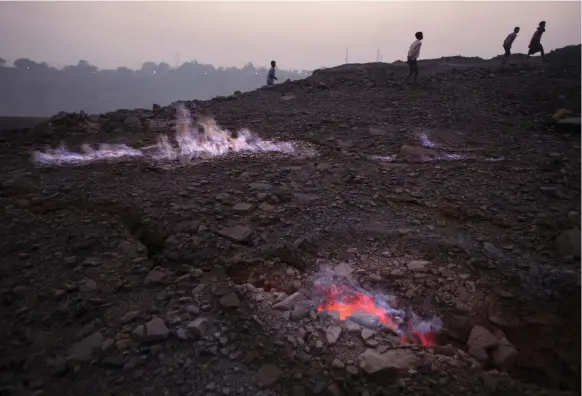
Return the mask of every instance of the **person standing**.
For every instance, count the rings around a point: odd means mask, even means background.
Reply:
[[[421,32],[416,32],[415,35],[416,40],[412,44],[409,49],[407,57],[407,63],[409,67],[409,73],[407,77],[406,77],[404,81],[407,82],[410,77],[414,75],[414,83],[416,84],[418,76],[418,58],[420,53],[421,45],[422,47],[423,33]]]
[[[535,33],[533,35],[529,45],[529,50],[527,55],[528,59],[530,56],[539,52],[541,53],[542,62],[545,62],[545,56],[544,49],[541,43],[542,36],[545,31],[546,23],[545,21],[541,21],[538,26]]]
[[[275,74],[276,64],[275,60],[271,61],[271,67],[269,71],[268,70],[267,81],[267,86],[272,86],[274,85],[274,81],[278,79],[277,78]]]
[[[518,33],[519,33],[520,29],[519,27],[515,27],[512,33],[509,34],[506,38],[503,43],[503,47],[505,51],[504,56],[502,62],[502,66],[506,63],[509,58],[511,54],[511,48],[513,43],[516,38]]]

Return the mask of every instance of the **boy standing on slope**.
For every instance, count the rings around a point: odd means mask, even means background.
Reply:
[[[278,79],[277,78],[275,75],[276,62],[275,61],[271,61],[271,67],[268,73],[267,80],[267,86],[272,86],[274,85],[274,81]]]
[[[532,55],[538,52],[542,53],[541,54],[542,62],[545,62],[544,49],[541,43],[541,37],[545,31],[546,21],[541,21],[536,31],[533,35],[529,45],[528,58]]]
[[[502,66],[506,63],[509,58],[511,54],[511,48],[513,43],[516,38],[518,33],[519,33],[520,29],[519,27],[515,27],[513,32],[509,34],[506,38],[503,43],[503,47],[505,51],[503,60],[502,61]]]
[[[418,76],[418,68],[417,61],[420,53],[420,49],[422,44],[423,34],[422,32],[415,33],[416,40],[412,44],[409,49],[407,59],[407,63],[409,67],[409,74],[405,79],[406,83],[410,77],[414,74],[414,83],[416,84]]]

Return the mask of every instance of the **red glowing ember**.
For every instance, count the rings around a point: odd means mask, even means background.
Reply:
[[[385,308],[378,305],[375,298],[360,291],[353,291],[346,287],[335,287],[323,288],[324,296],[323,301],[317,308],[318,312],[325,311],[334,311],[338,312],[340,321],[346,320],[358,313],[363,313],[373,315],[384,325],[399,334],[403,342],[410,343],[419,343],[426,346],[436,345],[436,333],[433,329],[430,323],[416,320],[405,312],[404,310],[391,308],[387,303]]]

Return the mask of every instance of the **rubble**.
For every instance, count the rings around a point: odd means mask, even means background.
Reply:
[[[575,133],[557,134],[558,124],[574,114],[555,111],[580,108],[580,48],[571,56],[568,48],[548,54],[549,63],[543,67],[522,61],[498,73],[498,61],[458,58],[427,61],[418,88],[398,85],[406,66],[398,64],[347,65],[318,71],[310,78],[211,101],[185,101],[149,110],[127,110],[100,115],[62,114],[38,128],[2,136],[1,228],[0,309],[4,317],[0,389],[29,394],[58,394],[65,388],[74,393],[205,395],[374,395],[565,395],[577,391],[580,276],[579,260],[580,146]],[[94,160],[98,145],[110,143],[100,154],[119,149],[117,142],[143,151],[131,158],[38,167],[21,153],[44,152],[46,145],[56,148],[61,141]],[[222,149],[188,157],[178,155],[174,132],[187,126],[181,109],[190,111],[192,124],[210,122]],[[267,142],[292,142],[300,155],[270,150],[236,150],[237,134],[248,127],[248,148]],[[166,155],[153,159],[163,134],[169,137]],[[391,156],[382,164],[373,156]],[[354,294],[341,295],[347,285]],[[467,67],[450,66],[465,61]]]

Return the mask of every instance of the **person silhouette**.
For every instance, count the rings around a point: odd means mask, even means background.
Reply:
[[[532,55],[540,52],[542,60],[542,62],[545,62],[545,56],[544,49],[541,43],[541,37],[545,31],[546,23],[545,21],[541,21],[538,26],[538,27],[532,37],[530,43],[528,47],[529,49],[527,56],[528,58]]]
[[[505,51],[502,61],[502,66],[506,63],[509,58],[511,54],[511,48],[513,43],[516,38],[518,33],[519,33],[520,29],[519,27],[515,27],[512,33],[509,34],[506,38],[503,43],[503,47]]]
[[[277,78],[275,75],[276,63],[273,59],[273,61],[271,61],[271,67],[269,71],[268,70],[267,81],[267,86],[272,86],[274,85],[274,81],[278,79]]]
[[[407,57],[407,63],[409,67],[409,75],[405,78],[404,82],[408,81],[410,77],[414,75],[414,83],[418,82],[417,81],[418,75],[418,65],[417,61],[419,56],[423,38],[423,32],[416,32],[415,35],[416,40],[412,44],[409,49]]]

